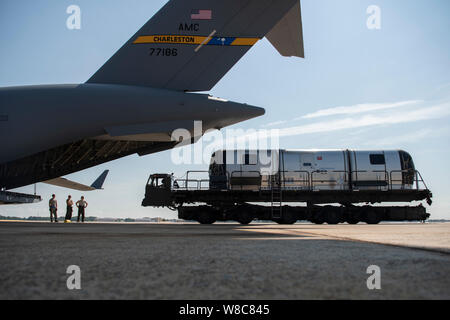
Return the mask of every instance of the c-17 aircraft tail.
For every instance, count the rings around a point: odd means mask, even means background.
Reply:
[[[300,4],[298,0],[171,0],[155,15],[117,52],[89,79],[88,83],[116,84],[142,86],[180,91],[209,91],[224,76],[253,45],[266,36],[269,40],[282,55],[304,57]]]
[[[209,91],[230,70],[245,53],[265,36],[283,56],[304,57],[300,4],[299,0],[171,0],[133,36],[84,84],[32,86],[0,88],[0,183],[0,192],[39,182],[50,181],[67,184],[62,176],[134,154],[146,155],[177,147],[184,139],[173,138],[172,133],[179,128],[186,129],[191,135],[191,142],[195,141],[209,129],[220,129],[265,114],[263,108],[212,97],[206,94],[193,93],[189,91]],[[82,121],[75,124],[69,114],[85,115]],[[196,132],[193,125],[200,121],[203,129]]]

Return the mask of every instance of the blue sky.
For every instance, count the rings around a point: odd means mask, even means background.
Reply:
[[[450,218],[449,124],[450,114],[450,18],[450,2],[446,0],[371,0],[302,0],[302,6],[306,59],[281,57],[267,40],[259,41],[212,90],[211,94],[231,100],[264,107],[267,115],[235,126],[237,128],[279,128],[282,133],[281,148],[313,148],[404,149],[412,154],[417,168],[422,174],[434,195],[434,203],[430,210],[433,218]],[[155,0],[90,0],[68,1],[40,0],[36,1],[16,0],[1,0],[0,5],[0,38],[2,45],[0,52],[0,86],[70,83],[83,83],[167,1]],[[176,213],[166,210],[140,207],[146,181],[150,172],[173,172],[180,176],[188,169],[207,169],[207,166],[175,166],[170,162],[171,150],[144,157],[132,156],[67,176],[71,179],[89,184],[105,169],[111,169],[104,191],[85,194],[90,204],[88,215],[107,217],[136,217],[153,216],[176,217]],[[0,207],[0,214],[23,216],[35,215],[48,216],[47,205],[45,201],[36,205]],[[67,7],[73,4],[79,5],[82,11],[81,30],[66,29]],[[378,5],[381,10],[381,30],[369,30],[365,24],[368,17],[366,10],[369,5]],[[80,193],[38,183],[37,190],[46,200],[52,192],[57,194],[61,203],[69,193],[78,198]],[[33,192],[33,186],[18,189],[22,192]],[[74,124],[79,115],[73,114]]]

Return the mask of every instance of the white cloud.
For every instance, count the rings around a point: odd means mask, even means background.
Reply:
[[[282,121],[277,121],[273,122],[263,125],[263,127],[271,127],[283,124],[287,122],[288,121],[286,121],[280,120]]]
[[[383,110],[389,109],[398,108],[419,103],[424,101],[418,100],[412,100],[408,101],[404,101],[392,103],[380,103],[364,104],[360,104],[349,106],[343,106],[324,109],[311,113],[305,115],[299,118],[297,118],[294,120],[307,119],[329,116],[340,115],[347,115],[364,113],[372,111]]]
[[[406,101],[390,104],[378,104],[376,109],[374,104],[359,110],[356,114],[369,110],[377,112],[362,115],[358,115],[342,118],[335,118],[328,120],[315,122],[300,126],[284,127],[277,129],[273,129],[269,132],[262,133],[256,137],[245,134],[239,137],[240,140],[269,139],[277,139],[273,134],[283,137],[309,134],[330,132],[351,129],[358,129],[360,132],[372,127],[390,125],[435,119],[450,115],[450,101],[432,106],[424,106],[420,108],[411,109],[380,112],[382,105],[385,110],[420,102],[418,101]],[[429,134],[429,132],[420,132],[421,137]]]
[[[358,117],[350,117],[342,119],[317,122],[311,124],[280,129],[280,136],[289,136],[324,132],[328,132],[347,129],[367,127],[381,125],[389,125],[433,119],[439,118],[450,114],[450,105],[447,103],[439,105],[405,112],[396,112],[383,115],[375,115],[371,114]]]
[[[364,145],[374,147],[379,147],[398,146],[402,144],[416,142],[425,138],[432,136],[436,136],[437,133],[436,130],[430,129],[421,129],[421,130],[405,133],[407,134],[386,137],[378,139],[361,141],[361,144]],[[438,131],[443,132],[442,129]]]

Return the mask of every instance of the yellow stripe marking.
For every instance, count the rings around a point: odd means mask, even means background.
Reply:
[[[237,38],[232,42],[231,46],[252,46],[257,43],[260,39],[256,38]]]
[[[179,36],[159,35],[154,35],[150,36],[139,36],[134,42],[134,44],[151,43],[159,43],[180,44],[200,44],[208,37],[200,36]]]
[[[201,48],[204,45],[211,40],[214,35],[215,35],[217,31],[215,30],[213,30],[209,36],[195,49],[195,52],[198,52]]]
[[[132,43],[137,44],[179,44],[202,45],[207,45],[211,41],[212,37],[211,35],[207,37],[203,36],[185,36],[163,35],[153,35],[149,36],[140,36]],[[252,46],[257,43],[261,39],[257,38],[237,38],[229,45],[234,46]]]

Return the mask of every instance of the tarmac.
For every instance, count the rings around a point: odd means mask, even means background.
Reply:
[[[253,224],[246,226],[231,224],[200,225],[187,223],[161,224],[113,223],[58,224],[23,222],[0,222],[0,299],[242,299],[450,299],[450,223],[389,223],[377,225],[326,225],[298,224],[286,226],[274,224]],[[81,290],[69,290],[66,283],[71,274],[65,273],[70,265],[78,265],[81,271]],[[368,290],[367,281],[372,274],[366,270],[371,264],[380,267],[381,289]]]

